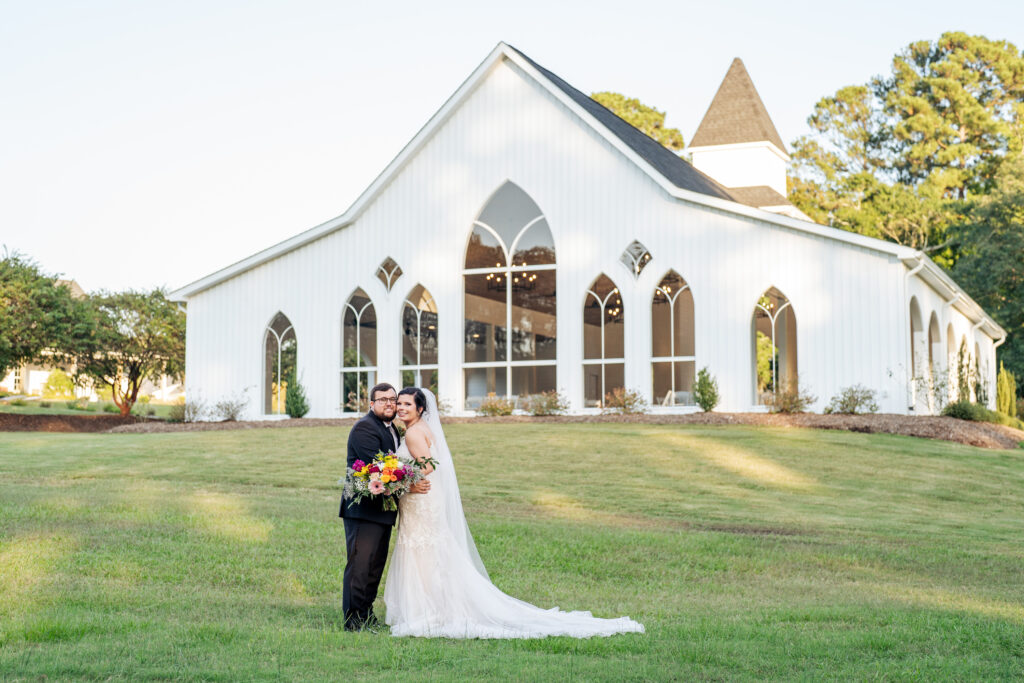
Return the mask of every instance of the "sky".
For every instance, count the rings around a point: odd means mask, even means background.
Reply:
[[[808,131],[805,121],[819,98],[887,71],[893,55],[910,43],[958,30],[1024,45],[1024,2],[997,2],[766,2],[754,0],[707,2],[553,2],[549,0],[359,3],[348,0],[229,1],[0,0],[0,248],[30,256],[46,272],[77,280],[87,291],[177,288],[343,213],[500,41],[506,41],[584,92],[616,90],[667,112],[666,123],[691,139],[733,57],[741,57],[786,144]]]

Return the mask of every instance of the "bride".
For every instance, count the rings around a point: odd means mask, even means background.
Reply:
[[[556,608],[545,610],[504,594],[490,580],[478,553],[464,515],[452,459],[441,427],[435,396],[427,389],[406,388],[399,392],[397,414],[407,427],[405,439],[397,454],[423,461],[430,457],[437,462],[436,471],[428,464],[425,469],[433,486],[428,494],[403,496],[399,501],[400,523],[384,594],[387,611],[386,620],[393,636],[468,638],[535,638],[558,635],[577,637],[603,636],[627,632],[645,632],[641,624],[626,617],[611,619],[596,618],[584,611],[564,612]]]

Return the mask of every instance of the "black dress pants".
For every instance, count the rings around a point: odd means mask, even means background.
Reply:
[[[343,581],[343,606],[346,628],[357,629],[373,617],[372,606],[377,594],[383,571],[386,563],[392,526],[362,519],[345,518],[344,523],[347,551],[347,557]]]

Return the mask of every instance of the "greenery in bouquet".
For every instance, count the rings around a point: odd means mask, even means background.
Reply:
[[[436,468],[437,464],[431,457],[422,462],[399,457],[393,453],[378,452],[370,463],[357,459],[351,467],[347,468],[345,477],[338,482],[344,486],[344,497],[357,503],[368,497],[381,499],[384,509],[388,511],[397,511],[397,499],[408,492],[413,485],[425,477],[423,468],[428,464]]]

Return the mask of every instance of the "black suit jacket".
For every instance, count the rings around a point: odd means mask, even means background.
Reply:
[[[396,451],[396,443],[400,443],[399,436],[393,424],[388,428],[372,411],[359,420],[350,431],[347,447],[347,467],[351,467],[356,460],[362,460],[368,464],[378,452],[386,453]],[[342,495],[339,517],[345,518],[362,519],[388,525],[394,525],[397,518],[397,512],[384,510],[382,501],[367,497],[357,503],[347,499]]]

